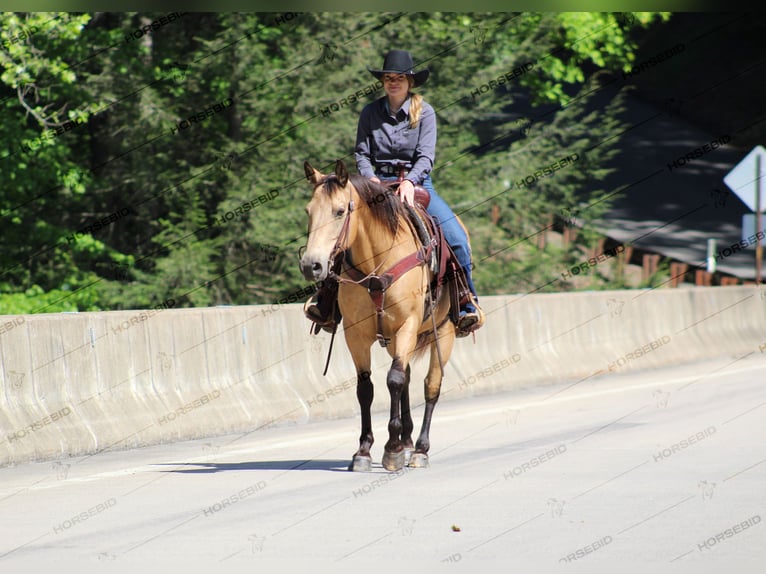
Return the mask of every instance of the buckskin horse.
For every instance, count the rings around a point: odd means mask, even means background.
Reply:
[[[439,398],[444,368],[451,354],[456,334],[454,310],[456,283],[444,281],[444,266],[431,259],[437,240],[424,243],[408,215],[408,209],[390,188],[355,174],[349,175],[343,162],[338,159],[333,173],[324,175],[305,161],[304,166],[306,177],[313,187],[312,197],[306,208],[309,220],[307,245],[300,259],[302,273],[307,280],[317,282],[332,278],[338,281],[338,304],[343,317],[345,340],[355,365],[357,376],[357,396],[361,409],[361,432],[359,448],[353,456],[348,470],[371,471],[371,448],[374,441],[371,420],[373,385],[371,378],[371,347],[377,341],[384,346],[392,360],[386,381],[390,396],[389,438],[385,445],[382,463],[386,470],[395,471],[405,467],[428,467],[429,433],[433,412]],[[420,434],[414,447],[412,440],[413,423],[410,408],[409,385],[411,360],[427,353],[430,347],[430,361],[425,381],[425,408]]]

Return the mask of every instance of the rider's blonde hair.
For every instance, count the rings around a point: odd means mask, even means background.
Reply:
[[[415,82],[413,76],[409,75],[407,76],[411,100],[409,111],[410,121],[410,128],[416,128],[419,122],[422,110],[422,102],[423,100],[422,95],[411,92]]]

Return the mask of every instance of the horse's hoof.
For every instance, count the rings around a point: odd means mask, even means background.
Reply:
[[[414,448],[405,448],[404,451],[405,456],[404,461],[405,466],[407,466],[408,465],[412,455],[414,451]]]
[[[383,456],[382,463],[383,467],[387,470],[392,471],[396,471],[400,470],[404,467],[405,461],[405,450],[400,450],[402,451],[391,453],[386,451]]]
[[[372,465],[371,456],[366,456],[354,455],[350,464],[348,468],[349,471],[358,472],[367,472],[371,471]]]
[[[417,452],[413,452],[407,465],[412,468],[425,468],[429,467],[429,459],[427,453]]]

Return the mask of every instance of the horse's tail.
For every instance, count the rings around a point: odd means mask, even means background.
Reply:
[[[430,347],[429,341],[432,335],[432,331],[426,331],[421,333],[417,335],[416,345],[412,355],[412,361],[420,360],[428,351]]]

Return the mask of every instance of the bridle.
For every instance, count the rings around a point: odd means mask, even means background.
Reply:
[[[347,245],[350,233],[351,217],[355,210],[352,190],[349,188],[349,198],[345,217],[337,238],[328,258],[328,276],[339,283],[353,284],[365,287],[375,307],[377,323],[376,337],[381,346],[387,347],[391,340],[383,335],[383,312],[386,290],[397,280],[407,272],[421,265],[428,265],[436,245],[435,239],[401,259],[381,274],[378,273],[388,259],[386,258],[369,273],[365,274],[350,261],[350,247]],[[430,314],[433,322],[434,335],[440,364],[443,369],[443,364],[435,320],[435,301],[432,293]],[[325,370],[325,374],[329,365],[330,355],[337,325],[333,330]],[[388,252],[391,253],[396,240],[396,235]],[[335,174],[329,174],[320,184],[326,183],[328,178]],[[417,232],[412,228],[413,234],[417,238]],[[408,219],[411,229],[413,224]]]
[[[349,260],[350,249],[346,244],[349,236],[351,216],[354,211],[353,195],[349,188],[349,200],[346,216],[328,262],[328,274],[340,283],[359,285],[367,289],[369,295],[376,309],[377,327],[376,337],[381,346],[387,347],[391,340],[383,335],[383,312],[386,290],[397,280],[407,272],[420,265],[427,265],[434,247],[433,242],[420,247],[414,252],[404,257],[392,265],[385,272],[379,273],[389,258],[384,259],[370,272],[365,274],[361,271]],[[386,252],[391,253],[396,240],[395,236],[390,247]]]
[[[387,258],[380,262],[371,272],[365,275],[352,263],[350,255],[350,246],[347,245],[350,233],[351,216],[355,209],[355,206],[351,189],[349,189],[349,198],[345,217],[337,239],[328,259],[328,276],[340,283],[354,284],[361,285],[374,276],[381,269],[388,259]],[[342,268],[344,263],[346,264],[345,272],[355,275],[356,279],[341,276],[343,272]],[[395,236],[391,245],[387,251],[390,254],[396,241]]]

